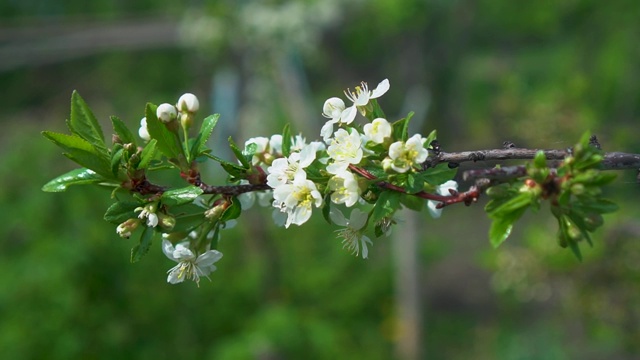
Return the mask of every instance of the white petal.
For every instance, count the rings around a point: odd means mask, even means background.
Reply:
[[[344,227],[348,226],[347,225],[347,220],[342,212],[338,209],[334,207],[332,207],[329,214],[330,218],[335,224]]]
[[[357,109],[356,105],[355,105],[348,108],[343,111],[340,117],[340,122],[346,124],[350,124],[355,118],[357,113]]]
[[[173,245],[169,240],[163,239],[162,244],[162,249],[164,254],[170,259],[175,261],[179,261],[173,255],[175,249]]]
[[[428,200],[427,203],[427,207],[430,214],[434,219],[436,219],[440,217],[442,212],[442,209],[440,209],[436,208],[437,204],[441,203],[432,200]]]
[[[195,263],[199,266],[207,267],[211,265],[219,260],[223,257],[222,253],[216,250],[210,250],[208,251],[207,251],[203,254],[199,255]]]
[[[363,212],[359,209],[356,208],[351,212],[348,226],[356,230],[358,230],[362,229],[365,225],[367,220],[368,214]]]
[[[374,99],[379,97],[386,93],[389,90],[390,86],[388,79],[386,79],[379,83],[377,87],[373,90],[370,98]]]

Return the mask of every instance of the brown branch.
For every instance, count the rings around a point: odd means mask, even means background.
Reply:
[[[529,160],[534,158],[538,151],[543,151],[548,160],[562,160],[566,157],[571,155],[571,149],[562,150],[556,149],[537,149],[509,148],[507,149],[494,149],[471,151],[453,152],[449,153],[445,152],[440,152],[428,158],[423,164],[424,168],[429,168],[441,163],[449,163],[458,164],[466,162],[489,161],[522,160]],[[640,154],[635,154],[619,152],[606,152],[602,164],[602,170],[609,170],[640,169]]]

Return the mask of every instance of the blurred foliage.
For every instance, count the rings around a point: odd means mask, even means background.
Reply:
[[[435,127],[445,151],[495,147],[508,139],[521,146],[568,147],[587,129],[598,135],[605,150],[639,152],[640,87],[638,34],[640,9],[634,0],[540,2],[415,0],[235,2],[227,1],[194,2],[191,9],[169,2],[0,1],[0,18],[9,25],[72,23],[159,16],[181,22],[182,33],[189,35],[189,25],[198,25],[203,38],[182,47],[104,53],[34,68],[21,68],[1,73],[0,182],[1,239],[0,350],[14,359],[123,358],[391,358],[398,334],[393,299],[392,267],[387,240],[377,240],[367,262],[349,256],[320,219],[301,228],[284,231],[270,226],[270,211],[247,213],[235,229],[228,230],[219,249],[226,255],[209,283],[167,286],[164,272],[173,266],[156,245],[142,263],[129,264],[130,243],[119,238],[112,227],[101,219],[110,194],[96,190],[72,189],[63,197],[38,190],[48,179],[73,167],[36,133],[43,129],[63,130],[72,89],[79,90],[105,124],[112,113],[132,125],[140,121],[147,101],[161,103],[186,91],[209,95],[213,73],[228,68],[240,78],[238,115],[220,118],[246,130],[235,137],[264,135],[246,119],[253,119],[275,133],[286,120],[316,133],[322,124],[320,105],[328,97],[363,80],[375,83],[388,76],[392,86],[384,105],[390,114],[400,114],[411,89],[427,87],[419,103],[428,103],[423,133]],[[554,218],[531,214],[504,247],[492,251],[486,237],[489,224],[480,207],[446,209],[442,220],[426,223],[420,253],[426,307],[424,344],[429,358],[527,359],[633,358],[639,355],[640,317],[637,307],[640,257],[636,174],[623,174],[607,195],[621,204],[621,211],[606,218],[607,225],[594,236],[594,249],[584,249],[584,264],[556,247]],[[290,20],[262,38],[251,18]],[[287,79],[298,80],[291,91]],[[310,29],[293,36],[305,24]]]

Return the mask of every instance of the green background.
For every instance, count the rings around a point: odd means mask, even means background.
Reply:
[[[310,139],[319,138],[323,100],[365,80],[372,86],[389,77],[392,89],[379,101],[391,120],[416,110],[413,130],[425,134],[436,128],[444,151],[498,148],[506,139],[526,148],[566,148],[588,130],[598,135],[604,150],[640,153],[640,41],[640,7],[636,1],[447,1],[443,0],[301,1],[195,1],[179,4],[168,1],[5,1],[0,1],[0,211],[0,353],[11,359],[213,358],[218,359],[383,359],[399,357],[404,328],[397,315],[396,264],[390,238],[375,239],[367,261],[348,255],[319,215],[303,226],[284,231],[271,224],[271,209],[253,209],[243,214],[235,228],[225,231],[219,248],[225,255],[209,282],[168,285],[165,272],[174,265],[156,245],[141,263],[128,263],[132,241],[119,238],[102,216],[110,202],[108,190],[75,187],[62,194],[42,193],[39,188],[50,179],[75,167],[38,133],[43,130],[64,131],[71,92],[78,89],[107,130],[108,115],[116,115],[136,129],[146,102],[175,102],[183,92],[193,92],[200,98],[202,115],[219,111],[222,116],[210,145],[225,156],[225,139],[232,135],[239,144],[251,136],[270,136],[288,122]],[[570,252],[555,245],[556,221],[544,212],[527,215],[504,246],[492,250],[487,237],[489,222],[480,205],[448,207],[438,221],[419,213],[418,282],[422,313],[417,358],[450,359],[568,359],[634,358],[640,355],[640,253],[636,173],[626,172],[605,193],[622,206],[595,235],[595,248],[582,247],[585,260],[579,264]],[[222,180],[214,165],[207,174],[211,182]]]

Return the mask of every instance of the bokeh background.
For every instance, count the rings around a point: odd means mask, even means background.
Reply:
[[[507,139],[523,147],[566,148],[586,130],[597,134],[605,150],[640,153],[640,5],[634,0],[596,1],[427,0],[171,1],[68,1],[1,0],[0,5],[0,239],[0,354],[6,359],[390,359],[631,359],[640,357],[640,210],[635,172],[622,173],[607,194],[622,206],[595,235],[595,247],[582,246],[585,259],[580,264],[569,251],[555,245],[555,220],[543,212],[526,216],[507,243],[495,251],[487,241],[488,222],[480,204],[447,208],[439,221],[425,214],[408,215],[392,238],[375,239],[368,261],[349,255],[319,216],[303,226],[285,231],[271,224],[269,208],[246,211],[236,227],[225,232],[219,248],[225,254],[210,282],[167,285],[165,272],[173,265],[156,245],[141,263],[129,264],[130,240],[121,239],[101,217],[110,202],[108,190],[75,187],[62,194],[41,193],[43,183],[75,166],[38,133],[43,130],[65,131],[71,92],[77,88],[108,130],[108,116],[116,115],[136,129],[146,102],[174,102],[184,91],[198,94],[204,114],[219,112],[223,115],[210,145],[223,156],[228,135],[240,143],[250,137],[277,133],[288,122],[310,139],[319,138],[323,101],[364,80],[373,86],[388,77],[392,88],[380,101],[391,120],[416,110],[413,130],[425,134],[435,128],[445,151],[497,148]],[[215,180],[220,171],[212,165],[208,176]]]

